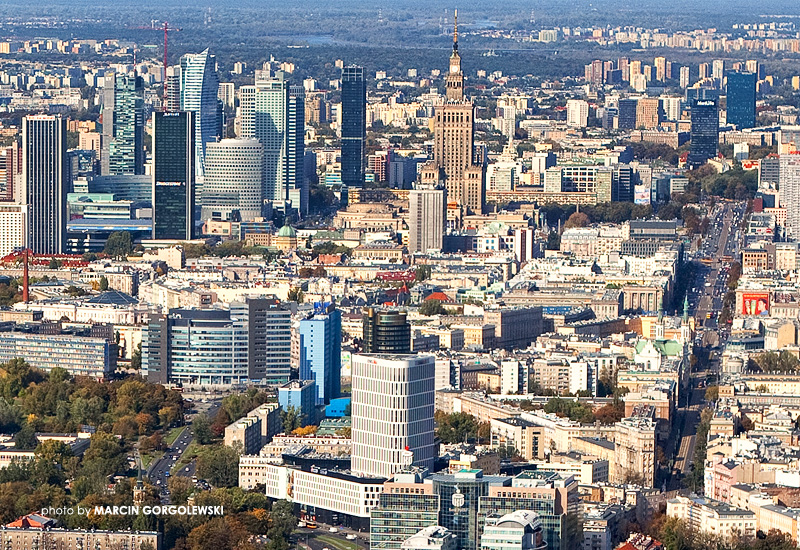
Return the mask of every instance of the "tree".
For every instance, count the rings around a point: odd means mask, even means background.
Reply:
[[[437,412],[434,418],[437,425],[436,434],[445,444],[461,443],[477,437],[479,428],[479,424],[473,415],[465,413],[455,413],[449,414]]]
[[[548,235],[546,247],[547,250],[560,250],[560,241],[561,239],[559,234],[555,231],[551,231]]]
[[[290,406],[280,412],[280,416],[284,433],[288,434],[301,427],[304,422],[304,416],[298,407]]]
[[[61,266],[61,262],[54,258],[51,258],[49,262],[48,267],[50,269],[59,269]]]
[[[197,461],[197,472],[199,476],[205,479],[215,487],[235,487],[238,483],[238,468],[239,456],[235,449],[222,445],[217,445],[212,447],[205,453],[200,456]]]
[[[135,370],[140,370],[142,363],[142,352],[141,343],[139,343],[136,349],[132,352],[131,361],[131,368]]]
[[[429,265],[421,265],[416,268],[415,274],[415,282],[421,282],[430,278],[432,273],[432,267]]]
[[[302,288],[298,287],[292,287],[288,294],[288,300],[296,302],[299,304],[303,303],[304,295]]]
[[[719,386],[708,386],[705,392],[705,399],[708,401],[716,401],[719,397]]]
[[[211,422],[206,414],[198,414],[192,422],[192,425],[194,436],[198,443],[202,445],[206,445],[210,443],[212,439]]]
[[[582,212],[575,212],[568,218],[564,226],[566,229],[580,227],[585,227],[589,225],[590,221],[588,215]]]
[[[445,314],[447,312],[443,306],[441,301],[436,299],[430,299],[424,301],[419,310],[420,315],[428,316]]]
[[[103,251],[112,258],[123,258],[128,256],[133,250],[131,235],[128,231],[117,231],[110,235],[107,240]]]
[[[605,405],[593,413],[596,420],[603,424],[614,424],[625,417],[625,402],[616,398],[613,402]]]
[[[576,401],[554,397],[546,403],[544,408],[545,412],[551,413],[570,418],[571,420],[583,423],[590,423],[594,422],[595,418],[591,407]]]
[[[109,287],[109,283],[107,278],[105,276],[101,276],[98,282],[98,289],[101,291],[107,291]]]

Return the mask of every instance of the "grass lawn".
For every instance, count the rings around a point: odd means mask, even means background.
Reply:
[[[195,459],[208,452],[211,446],[209,445],[199,445],[194,439],[185,450],[181,457],[172,469],[172,473],[175,473],[188,465]]]
[[[333,535],[321,534],[319,535],[315,535],[314,538],[319,541],[324,543],[337,550],[361,550],[359,546],[349,541],[341,539]]]
[[[143,469],[147,469],[152,462],[163,456],[163,452],[159,451],[156,451],[152,454],[140,453],[140,456]]]
[[[175,441],[186,428],[185,425],[181,427],[173,428],[164,436],[164,441],[168,446],[172,446]]]

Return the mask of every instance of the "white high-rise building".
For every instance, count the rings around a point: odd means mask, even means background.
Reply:
[[[227,108],[233,108],[235,103],[235,84],[231,82],[224,83],[219,84],[218,98],[223,104]]]
[[[27,247],[27,217],[28,209],[27,205],[22,205],[10,203],[0,203],[0,258],[12,252],[15,248],[22,247]]]
[[[425,467],[432,471],[436,452],[434,441],[435,358],[431,356],[366,354],[352,356],[352,471],[358,475],[390,478],[398,471],[410,465]]]
[[[690,70],[689,66],[682,66],[680,69],[680,81],[679,83],[681,88],[688,88],[690,84]]]
[[[219,142],[209,143],[206,149],[206,169],[202,200],[201,220],[216,219],[229,220],[232,210],[238,210],[243,221],[251,220],[261,216],[263,200],[262,190],[263,170],[263,148],[260,142],[254,139],[224,139]]]
[[[276,77],[257,79],[255,85],[241,87],[239,94],[240,103],[239,118],[240,137],[246,139],[258,139],[264,147],[264,173],[263,194],[265,200],[275,201],[275,207],[282,208],[285,201],[292,200],[292,207],[304,214],[307,207],[307,187],[304,176],[304,138],[305,122],[304,91],[302,87],[291,86],[283,73],[279,72]],[[297,197],[301,203],[295,205]]]
[[[411,190],[409,194],[409,252],[426,252],[430,250],[441,250],[443,245],[443,235],[445,230],[446,216],[446,189],[425,188]]]
[[[796,207],[800,202],[800,154],[781,154],[780,159],[779,178],[780,200],[781,206],[787,207],[787,213],[786,226],[788,235],[794,239],[800,238],[800,210]]]
[[[572,99],[567,101],[567,125],[571,127],[582,128],[586,127],[588,122],[588,117],[589,107],[587,102],[583,100],[578,100]]]

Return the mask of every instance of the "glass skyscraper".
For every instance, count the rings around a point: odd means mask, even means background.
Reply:
[[[364,167],[366,132],[366,84],[363,67],[355,66],[348,66],[343,69],[341,85],[342,108],[341,147],[341,166],[342,184],[346,187],[363,187],[364,179]]]
[[[115,74],[105,76],[103,96],[103,124],[101,166],[101,175],[144,175],[144,152],[143,139],[144,111],[143,82],[140,76]]]
[[[299,375],[301,380],[315,380],[317,389],[316,403],[320,405],[329,403],[331,399],[339,398],[340,390],[341,360],[341,312],[331,306],[329,310],[301,320],[299,328],[300,342],[300,358]]]
[[[195,218],[195,122],[195,112],[156,112],[153,117],[153,228],[152,239],[163,239],[186,240],[193,238]]]
[[[719,136],[719,117],[716,99],[693,99],[691,106],[691,138],[690,151],[688,157],[688,163],[692,168],[705,164],[707,160],[716,156]]]
[[[727,75],[727,123],[735,125],[739,129],[755,127],[756,109],[756,74],[749,72],[729,72]]]
[[[199,54],[187,54],[182,57],[180,70],[181,86],[180,107],[182,111],[191,111],[195,113],[195,173],[199,184],[203,182],[206,145],[220,137],[220,128],[221,124],[218,105],[218,94],[219,82],[215,67],[215,59],[207,49]]]
[[[70,185],[66,149],[66,138],[67,130],[66,119],[60,116],[46,115],[25,116],[22,121],[23,143],[22,161],[24,188],[24,200],[28,207],[28,246],[34,253],[49,254],[63,253],[66,245],[67,205],[67,192]]]

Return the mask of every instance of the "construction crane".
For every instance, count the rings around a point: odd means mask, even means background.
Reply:
[[[174,27],[170,27],[168,22],[165,20],[161,26],[156,26],[157,20],[152,20],[150,26],[145,26],[135,27],[136,29],[145,30],[160,30],[163,28],[164,37],[163,56],[162,83],[163,81],[163,98],[164,110],[166,110],[167,92],[167,77],[168,55],[168,33],[181,31],[181,28]]]

